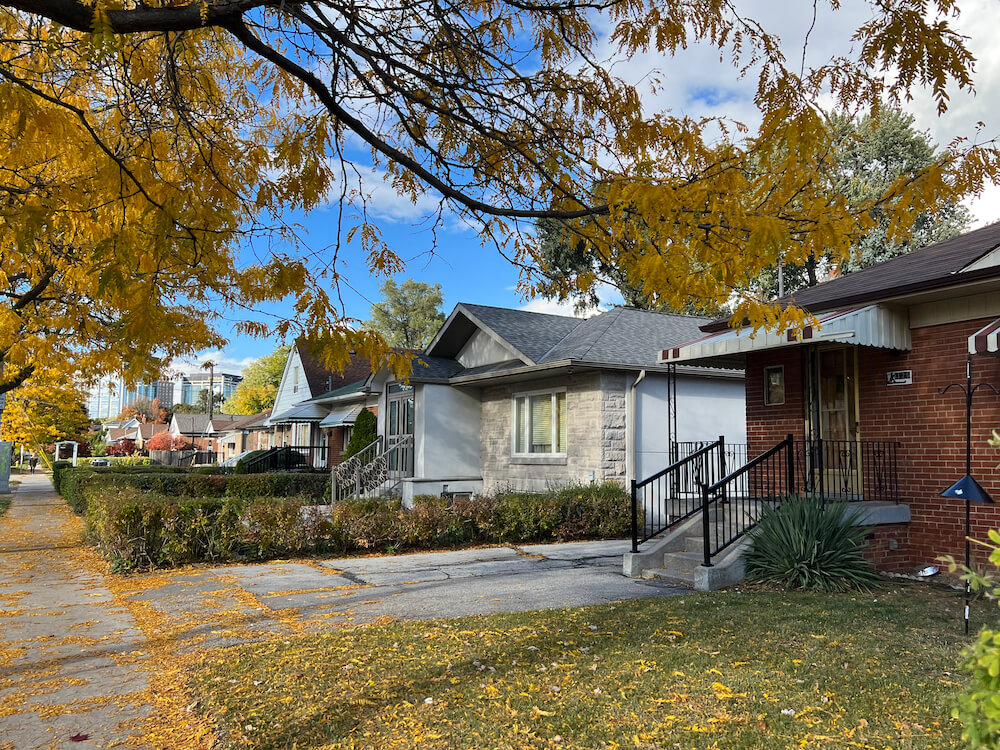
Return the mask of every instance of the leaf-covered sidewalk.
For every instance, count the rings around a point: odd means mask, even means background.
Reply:
[[[47,474],[24,475],[9,509],[0,519],[0,750],[30,750],[37,748],[155,747],[155,728],[148,724],[157,679],[152,669],[152,652],[129,612],[116,604],[102,573],[102,564],[82,542],[82,524],[52,490]]]

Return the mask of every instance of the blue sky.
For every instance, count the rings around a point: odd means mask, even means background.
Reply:
[[[547,300],[524,301],[516,290],[518,271],[491,248],[482,246],[474,228],[452,223],[438,230],[436,243],[423,217],[437,203],[430,197],[414,206],[375,177],[364,185],[369,194],[368,211],[376,215],[386,241],[407,263],[407,269],[397,277],[442,284],[446,314],[460,301],[572,314],[571,306],[560,307]],[[641,86],[653,69],[661,72],[661,86],[655,91],[645,90],[644,103],[649,112],[669,110],[695,116],[723,115],[743,121],[753,129],[757,120],[753,103],[754,79],[740,79],[729,64],[718,60],[718,50],[693,45],[674,61],[652,53],[613,63],[614,73]],[[983,120],[989,125],[979,139],[996,137],[999,133],[997,120],[991,117],[994,102],[1000,101],[1000,49],[993,46],[990,32],[1000,20],[1000,6],[993,0],[965,0],[957,27],[970,37],[970,45],[976,56],[976,96],[954,94],[949,112],[939,119],[929,97],[919,92],[905,107],[916,116],[918,127],[929,131],[936,142],[942,146],[957,136],[974,136],[976,122]],[[807,63],[818,64],[835,54],[850,53],[850,33],[869,18],[870,6],[864,2],[844,2],[845,11],[832,15],[821,3],[816,24],[808,38]],[[788,59],[797,60],[803,55],[803,42],[812,23],[812,4],[751,0],[740,3],[740,9],[780,35]],[[339,272],[347,279],[341,290],[346,315],[366,320],[382,280],[369,276],[361,249],[356,246],[341,249]],[[271,351],[279,342],[245,338],[229,330],[232,317],[219,328],[231,341],[222,351],[203,352],[198,359],[214,359],[227,371],[237,372],[248,362]],[[336,241],[336,206],[331,204],[306,216],[291,215],[282,218],[301,224],[305,240],[311,248],[322,248]],[[970,204],[978,226],[1000,219],[1000,189],[992,188]],[[291,304],[266,307],[265,313],[284,315]],[[610,47],[598,48],[599,58],[612,60]],[[363,170],[366,158],[360,150],[352,155]],[[609,304],[620,300],[609,294]]]

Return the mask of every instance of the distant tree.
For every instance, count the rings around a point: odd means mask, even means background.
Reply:
[[[208,409],[200,407],[196,404],[178,403],[173,405],[172,410],[172,414],[182,414],[203,413]]]
[[[124,407],[116,419],[124,419],[137,418],[141,422],[145,423],[164,424],[167,420],[167,410],[162,407],[158,398],[151,399],[143,398],[137,398],[131,405]]]
[[[391,346],[412,349],[422,349],[429,343],[445,321],[445,316],[441,309],[443,298],[440,284],[430,284],[407,279],[398,286],[393,278],[385,281],[380,288],[382,301],[371,306],[370,311],[372,319],[365,323],[365,327],[378,333]]]
[[[646,310],[717,316],[727,312],[721,304],[704,302],[689,302],[676,309],[646,290],[642,279],[634,276],[635,270],[610,253],[610,248],[601,248],[587,239],[588,227],[593,221],[588,218],[575,221],[563,221],[555,219],[541,219],[536,222],[538,265],[531,291],[543,297],[572,302],[578,312],[598,307],[600,300],[597,282],[609,285],[619,291],[626,306]]]
[[[231,396],[222,406],[222,412],[229,414],[256,414],[272,407],[274,402],[291,346],[281,346],[270,354],[259,358],[245,368],[242,373],[243,378]]]
[[[173,406],[172,413],[208,413],[208,389],[201,389],[195,404],[178,403]],[[219,407],[223,402],[223,396],[217,392],[214,396],[214,411],[219,411]]]
[[[852,208],[870,204],[886,193],[900,177],[914,177],[941,159],[928,133],[916,129],[913,115],[896,108],[884,108],[877,118],[870,114],[858,120],[842,114],[833,114],[828,121],[835,164],[835,186]],[[936,242],[957,236],[967,229],[971,219],[968,209],[956,200],[944,202],[929,210],[919,212],[908,235],[903,240],[889,241],[890,216],[898,209],[899,198],[875,205],[868,213],[877,223],[853,246],[851,258],[840,266],[839,272],[844,274],[865,268]],[[810,255],[803,264],[782,264],[783,292],[789,294],[801,288],[814,286],[822,280],[834,256],[828,254]],[[778,272],[776,266],[764,270],[752,285],[763,298],[776,298],[778,294]]]
[[[112,456],[129,456],[135,454],[137,449],[135,441],[128,438],[124,438],[108,446],[107,453]]]
[[[344,454],[345,460],[351,457],[376,440],[377,436],[377,420],[376,415],[367,409],[363,409],[358,416],[355,422],[351,436]]]
[[[152,435],[145,443],[145,447],[149,450],[171,450],[174,438],[167,430]]]
[[[100,457],[107,455],[107,450],[106,431],[101,429],[89,436],[88,441],[92,455]]]
[[[90,423],[84,404],[84,394],[80,389],[66,382],[59,372],[43,372],[8,396],[7,403],[0,426],[0,438],[30,447],[64,440],[85,441],[88,434]]]

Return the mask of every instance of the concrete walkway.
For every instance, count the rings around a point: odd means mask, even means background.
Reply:
[[[146,715],[148,674],[145,664],[144,637],[129,614],[115,604],[91,553],[81,542],[82,525],[52,488],[47,475],[39,474],[14,477],[22,482],[15,490],[11,506],[0,520],[0,750],[32,750],[36,748],[84,748],[115,747],[141,730],[125,726]]]
[[[277,561],[255,565],[200,566],[128,576],[103,575],[104,566],[82,541],[82,523],[53,491],[46,474],[21,476],[10,510],[0,520],[0,750],[112,747],[127,743],[134,747],[200,748],[208,730],[191,712],[182,679],[204,650],[272,637],[313,633],[396,619],[422,619],[586,605],[633,598],[682,594],[689,590],[658,582],[624,578],[621,558],[629,543],[621,541],[499,547],[408,555],[320,560]]]

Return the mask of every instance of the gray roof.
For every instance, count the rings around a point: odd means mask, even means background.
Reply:
[[[701,336],[700,327],[710,322],[709,318],[639,310],[633,308],[617,307],[587,319],[467,304],[457,306],[445,326],[427,350],[441,356],[420,355],[425,365],[414,364],[413,381],[447,380],[453,378],[494,375],[500,377],[510,371],[568,361],[584,365],[645,368],[659,366],[658,356],[664,348],[690,341]],[[476,330],[483,325],[532,362],[516,358],[465,369],[454,358]]]
[[[478,305],[465,304],[461,305],[517,350],[533,361],[538,362],[554,347],[583,323],[583,319],[567,316],[555,315]]]
[[[181,435],[203,435],[207,433],[209,420],[208,415],[203,413],[176,413],[172,416]]]
[[[683,343],[701,336],[700,326],[710,322],[708,318],[648,311],[622,307],[617,307],[586,320],[543,356],[540,363],[554,362],[568,359],[585,362],[644,366],[657,364],[660,352],[671,345]]]

